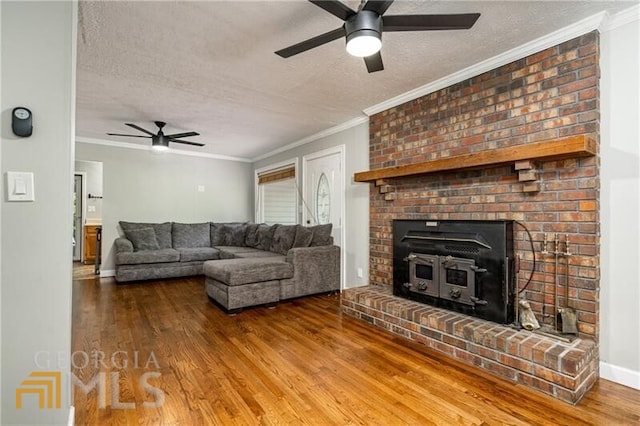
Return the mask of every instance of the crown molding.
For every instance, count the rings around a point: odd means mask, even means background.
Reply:
[[[152,152],[152,148],[149,146],[139,144],[113,141],[109,140],[95,138],[81,137],[76,137],[76,142],[90,144],[114,147],[120,148],[140,150]],[[181,150],[170,148],[166,151],[162,152],[162,155],[180,155],[229,161],[251,163],[252,159],[241,157],[237,157],[198,152]]]
[[[327,129],[286,145],[251,159],[252,162],[256,162],[268,158],[272,156],[292,149],[323,138],[356,126],[369,121],[368,115],[362,117],[358,117],[333,127]]]
[[[606,16],[606,12],[603,11],[556,31],[495,56],[442,78],[365,109],[362,111],[369,116],[378,113],[434,92],[522,58],[567,41],[599,28]]]
[[[607,32],[622,26],[636,21],[640,21],[640,4],[636,4],[636,5],[612,15],[607,16],[607,17],[602,23],[600,30],[602,32]]]

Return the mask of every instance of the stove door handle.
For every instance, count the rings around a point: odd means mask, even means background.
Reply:
[[[488,303],[486,300],[482,300],[476,297],[472,296],[470,296],[470,299],[474,304],[479,305],[487,305]]]

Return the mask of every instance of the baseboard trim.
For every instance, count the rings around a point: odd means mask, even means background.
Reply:
[[[75,407],[72,405],[69,410],[68,426],[74,426],[75,424]]]
[[[640,372],[631,370],[626,368],[614,365],[601,361],[599,365],[600,372],[599,374],[601,378],[626,386],[639,390],[640,390]]]
[[[115,275],[115,270],[101,270],[100,273],[100,278],[114,277]]]

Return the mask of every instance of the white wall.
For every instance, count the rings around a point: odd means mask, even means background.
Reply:
[[[102,217],[102,199],[98,198],[88,198],[88,195],[98,196],[102,196],[103,180],[103,166],[101,162],[93,161],[75,161],[75,172],[81,172],[86,173],[86,187],[84,191],[86,196],[82,201],[85,214],[86,223],[101,223]],[[93,207],[95,211],[90,211],[89,207]]]
[[[601,235],[600,341],[601,377],[640,389],[640,141],[640,29],[637,6],[635,20],[602,33],[601,38]]]
[[[3,180],[6,171],[34,172],[35,182],[35,202],[15,203],[6,202],[6,191],[2,182],[1,252],[2,314],[2,416],[0,424],[66,424],[69,416],[69,353],[71,345],[71,278],[72,248],[71,244],[72,222],[71,208],[74,126],[74,112],[76,4],[71,2],[3,2],[1,6],[2,56],[2,111],[1,152]],[[50,352],[53,363],[49,369],[62,372],[61,409],[39,409],[36,396],[25,397],[23,409],[16,409],[16,389],[32,371],[41,370],[35,363],[35,354],[40,351]],[[31,108],[34,118],[34,132],[30,138],[17,138],[11,132],[10,119],[11,111],[16,105]]]
[[[345,153],[346,161],[344,173],[346,194],[346,206],[345,231],[346,237],[343,249],[346,254],[345,268],[346,274],[345,288],[362,286],[368,284],[369,258],[369,184],[353,182],[353,173],[369,169],[369,132],[368,121],[358,125],[261,160],[254,163],[254,170],[286,160],[297,158],[300,166],[298,170],[299,177],[304,175],[302,156],[340,145],[345,145]],[[364,277],[357,277],[357,268],[362,268]]]
[[[204,158],[166,153],[157,154],[149,150],[140,150],[85,143],[76,143],[76,160],[101,161],[103,165],[103,244],[102,275],[112,275],[114,270],[113,243],[119,234],[118,221],[165,222],[245,221],[252,219],[253,213],[252,201],[253,179],[251,163]],[[204,185],[204,192],[198,192],[198,185]]]

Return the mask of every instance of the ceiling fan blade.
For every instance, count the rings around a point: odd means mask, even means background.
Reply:
[[[151,136],[133,135],[125,134],[107,133],[107,135],[116,136],[134,137],[145,138],[151,138]]]
[[[383,16],[383,31],[417,31],[468,29],[472,27],[480,16],[480,13],[471,13],[469,14],[430,15],[399,15]]]
[[[380,15],[384,14],[394,1],[395,0],[380,1],[382,0],[370,0],[364,5],[363,10],[374,11]]]
[[[384,70],[384,68],[380,51],[375,54],[364,58],[364,59],[368,72],[371,73]]]
[[[186,141],[173,139],[170,139],[170,142],[185,144],[196,146],[205,146],[204,144],[200,143]]]
[[[356,14],[356,12],[341,2],[336,0],[309,0],[310,2],[328,12],[341,19],[345,21],[350,17]]]
[[[143,132],[151,136],[156,136],[155,134],[134,124],[130,123],[125,123],[125,125],[126,125],[133,128]]]
[[[199,133],[191,131],[191,132],[178,133],[174,134],[166,135],[164,136],[172,139],[175,138],[189,137],[193,136],[197,136],[200,134]]]
[[[345,37],[345,31],[343,26],[334,30],[320,35],[288,47],[275,52],[278,55],[284,58],[287,58],[292,56],[322,45],[340,38]]]

